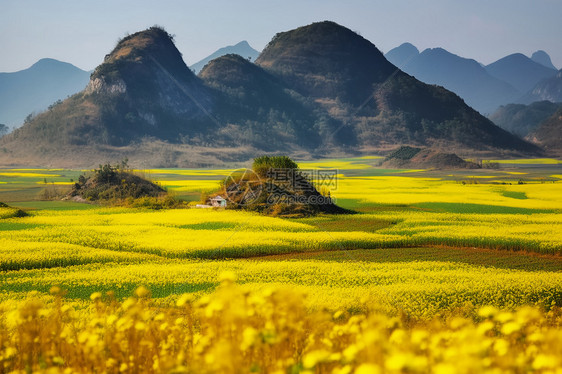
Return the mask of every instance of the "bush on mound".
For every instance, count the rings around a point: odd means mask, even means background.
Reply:
[[[169,196],[161,186],[128,171],[126,161],[113,167],[110,163],[105,164],[94,170],[92,175],[88,176],[81,175],[66,198],[77,201],[94,202],[106,202],[137,207],[143,207],[157,209],[176,207],[182,203]]]

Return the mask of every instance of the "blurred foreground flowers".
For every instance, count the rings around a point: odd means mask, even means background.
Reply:
[[[485,307],[471,314],[463,312],[426,321],[416,321],[405,317],[389,316],[366,307],[367,312],[352,315],[347,311],[310,311],[306,309],[303,296],[288,288],[274,288],[253,292],[246,291],[236,285],[236,275],[227,271],[220,276],[221,284],[214,293],[196,300],[189,294],[182,295],[172,305],[162,305],[151,298],[149,289],[139,287],[133,296],[121,302],[110,294],[92,293],[89,308],[77,308],[63,299],[63,293],[57,286],[51,289],[52,297],[47,298],[32,294],[22,303],[3,303],[0,309],[0,373],[22,372],[175,373],[372,373],[433,372],[437,373],[520,372],[562,373],[562,314],[556,306],[547,313],[531,307],[524,307],[512,312]]]

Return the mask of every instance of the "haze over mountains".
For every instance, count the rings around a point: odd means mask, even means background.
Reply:
[[[480,152],[536,154],[538,148],[501,129],[467,105],[455,94],[441,87],[426,84],[395,68],[371,42],[342,26],[326,21],[277,34],[253,63],[240,56],[229,54],[210,61],[197,77],[186,65],[168,33],[156,27],[123,38],[92,75],[86,89],[39,115],[0,141],[4,161],[10,163],[50,162],[63,166],[97,164],[100,158],[113,159],[123,156],[147,166],[201,166],[232,160],[244,160],[264,152],[280,152],[307,157],[379,151],[405,144],[431,146],[474,154]]]
[[[529,92],[522,98],[522,102],[527,103],[543,100],[547,100],[553,102],[562,102],[562,69],[556,75],[550,78],[545,79],[537,83],[530,92]]]
[[[558,157],[562,157],[562,105],[560,105],[555,113],[542,122],[538,127],[529,134],[526,138],[534,143],[538,144],[549,152],[558,156]]]
[[[427,83],[438,84],[456,93],[464,99],[466,103],[482,113],[488,113],[493,111],[499,106],[508,102],[515,102],[522,94],[508,83],[491,75],[484,67],[474,60],[460,57],[440,48],[427,49],[420,53],[414,54],[413,45],[403,45],[385,54],[389,60],[406,72]]]
[[[504,129],[524,138],[537,128],[542,122],[555,113],[558,108],[562,106],[560,103],[553,103],[549,101],[538,101],[529,105],[519,104],[509,104],[501,107],[489,117],[494,123]]]
[[[486,71],[490,74],[509,83],[519,91],[524,94],[533,88],[538,82],[556,75],[556,69],[548,68],[532,60],[528,57],[520,53],[516,53],[505,57],[493,63],[486,66]]]
[[[10,126],[20,126],[28,114],[42,111],[59,99],[63,99],[83,89],[89,81],[90,73],[82,70],[68,63],[46,58],[39,61],[27,69],[12,73],[0,73],[0,123]]]
[[[460,95],[465,101],[483,114],[493,113],[499,106],[511,103],[530,103],[525,97],[538,83],[555,75],[556,71],[552,65],[550,58],[543,50],[535,52],[532,59],[521,54],[513,54],[505,57],[491,64],[484,66],[474,60],[461,57],[440,48],[427,49],[420,53],[411,43],[405,43],[389,51],[385,56],[393,63],[406,72],[427,83],[441,85]]]

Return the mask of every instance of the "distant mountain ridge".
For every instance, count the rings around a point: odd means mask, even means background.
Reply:
[[[406,42],[397,47],[393,48],[385,54],[385,58],[402,70],[406,72],[405,67],[409,64],[416,58],[419,56],[420,52],[417,47],[410,43]]]
[[[546,67],[551,69],[558,70],[553,64],[550,57],[546,52],[542,50],[538,50],[532,54],[531,59],[536,62]]]
[[[451,53],[441,48],[429,48],[420,53],[415,46],[409,43],[405,43],[387,52],[385,56],[394,64],[406,72],[427,83],[440,85],[460,95],[468,104],[484,114],[491,114],[501,105],[520,102],[531,103],[525,97],[533,86],[555,74],[550,58],[546,52],[538,51],[533,54],[533,59],[520,54],[514,54],[501,59],[487,66],[481,64],[474,60],[461,57]]]
[[[244,40],[234,45],[221,48],[216,51],[210,55],[190,66],[190,67],[197,75],[201,71],[206,64],[212,60],[228,54],[235,54],[239,55],[244,58],[253,61],[259,56],[259,52],[250,46],[247,41]]]
[[[153,27],[124,38],[94,71],[85,89],[37,116],[20,128],[0,140],[4,163],[48,163],[67,166],[87,166],[112,159],[125,157],[144,166],[190,166],[213,165],[230,160],[247,160],[261,152],[277,152],[304,157],[332,156],[336,154],[358,154],[405,144],[426,145],[469,152],[510,152],[520,154],[537,153],[539,149],[501,129],[469,107],[456,95],[441,87],[424,84],[393,66],[372,43],[348,29],[333,22],[324,21],[277,34],[254,63],[234,54],[222,56],[209,62],[197,77],[187,66],[169,34],[161,28]]]
[[[516,53],[505,57],[493,63],[486,66],[486,71],[492,75],[507,82],[519,90],[522,94],[526,93],[534,87],[538,82],[556,75],[556,70],[545,66],[532,60],[528,57],[520,53]]]
[[[464,99],[466,103],[482,113],[491,113],[499,106],[507,102],[513,102],[521,96],[520,92],[507,83],[490,75],[477,61],[460,57],[441,48],[434,48],[425,50],[416,56],[411,56],[403,65],[397,65],[406,72],[427,83],[440,85],[456,93]],[[386,56],[392,63],[397,49],[388,52]]]
[[[90,73],[80,69],[71,64],[52,59],[46,58],[40,60],[29,68],[14,73],[0,73],[0,122],[9,126],[18,126],[22,124],[27,115],[44,110],[59,99],[63,99],[84,89],[89,80]]]

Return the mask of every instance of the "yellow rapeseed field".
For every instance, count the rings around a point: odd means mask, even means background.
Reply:
[[[559,308],[546,313],[531,307],[524,307],[512,312],[501,311],[494,307],[480,307],[475,318],[471,319],[459,315],[419,322],[377,312],[376,307],[362,313],[350,314],[344,310],[309,312],[305,307],[303,294],[292,289],[269,287],[259,292],[248,292],[234,284],[236,274],[229,272],[220,274],[221,284],[213,294],[195,300],[191,294],[184,294],[168,305],[153,305],[149,290],[143,287],[137,288],[134,295],[121,302],[116,301],[111,294],[92,293],[90,307],[80,310],[61,298],[62,290],[57,287],[52,288],[50,299],[31,294],[26,301],[5,306],[0,312],[0,372],[45,372],[176,373],[234,373],[249,372],[272,373],[428,373],[526,372],[557,373],[562,365],[562,333],[558,327],[562,320]]]
[[[477,170],[443,175],[430,170],[396,170],[372,169],[377,157],[302,163],[301,168],[337,169],[337,182],[329,192],[339,205],[357,210],[360,214],[289,219],[275,218],[238,210],[192,209],[159,210],[100,207],[84,210],[42,209],[21,218],[16,208],[0,207],[0,372],[106,372],[110,373],[171,372],[390,373],[561,372],[562,320],[562,183],[558,170],[540,176],[535,169]],[[157,169],[141,171],[175,194],[215,190],[229,170],[183,170]],[[71,183],[66,170],[0,170],[2,186],[29,183],[35,188],[51,177],[56,184]],[[528,165],[553,162],[524,160]],[[431,257],[412,255],[431,251]]]

